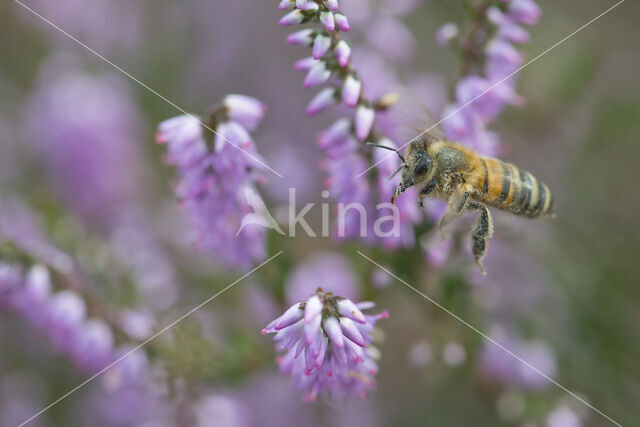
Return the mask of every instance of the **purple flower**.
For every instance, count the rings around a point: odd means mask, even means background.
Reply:
[[[356,108],[355,125],[355,132],[357,137],[362,141],[366,139],[371,131],[375,118],[375,111],[370,107],[364,105],[360,105]]]
[[[114,341],[110,327],[98,318],[88,318],[86,303],[81,295],[71,290],[62,290],[52,294],[48,269],[41,265],[35,265],[25,273],[21,267],[0,262],[0,303],[22,317],[43,334],[49,338],[56,349],[72,359],[78,368],[88,373],[94,373],[105,367],[114,357],[113,347]]]
[[[348,63],[350,59],[351,53],[351,49],[348,43],[344,40],[340,40],[337,44],[335,50],[336,58],[338,63],[341,67],[345,67]]]
[[[450,44],[453,39],[458,35],[459,31],[458,26],[453,23],[447,23],[442,26],[437,30],[436,35],[436,40],[438,44],[442,46],[446,46]]]
[[[312,67],[320,61],[317,60],[312,57],[308,57],[297,61],[294,64],[294,69],[307,72],[311,70]]]
[[[356,67],[352,62],[352,49],[341,32],[349,29],[346,16],[341,13],[332,13],[326,10],[306,10],[308,4],[320,4],[315,1],[296,5],[297,9],[304,8],[305,22],[320,23],[320,28],[304,30],[293,34],[289,40],[301,44],[309,44],[309,37],[315,37],[313,42],[312,57],[297,61],[293,68],[307,72],[304,83],[305,88],[325,83],[333,76],[332,82],[312,99],[306,110],[307,115],[313,115],[328,108],[341,97],[346,107],[355,108],[354,119],[340,119],[318,137],[318,143],[327,155],[321,164],[328,176],[325,182],[331,198],[338,203],[337,238],[359,237],[369,243],[381,243],[390,248],[414,244],[413,230],[403,228],[414,219],[415,205],[406,213],[399,213],[404,235],[401,239],[393,232],[394,238],[376,239],[377,225],[375,212],[377,193],[373,189],[374,176],[358,176],[367,169],[368,160],[358,141],[369,139],[376,141],[383,138],[375,125],[379,117],[390,105],[372,97],[372,93],[380,92],[376,96],[384,95],[381,79],[375,78],[368,84],[364,84],[362,74],[367,75],[370,69],[377,70],[379,63],[366,67]],[[388,26],[388,30],[406,41],[407,30],[395,17],[391,17],[383,23]],[[389,203],[392,184],[380,181],[379,185],[385,188],[380,201]],[[404,2],[397,12],[402,14],[413,7]],[[318,60],[330,51],[334,53],[336,59]],[[391,213],[397,214],[397,208],[390,206]],[[394,41],[387,41],[390,49]],[[333,6],[326,2],[327,7],[332,10]],[[401,41],[401,46],[411,45]],[[364,93],[365,86],[371,93]],[[386,168],[384,172],[393,173]],[[413,39],[409,32],[410,43]],[[287,22],[294,22],[287,17]]]
[[[279,3],[278,8],[278,10],[288,10],[293,9],[296,7],[295,0],[283,0]]]
[[[367,39],[371,45],[381,52],[388,58],[395,61],[407,61],[412,55],[415,50],[416,42],[414,36],[404,23],[394,17],[389,16],[377,18],[370,26],[366,31]]]
[[[276,348],[285,353],[277,359],[282,372],[292,377],[295,385],[303,394],[303,401],[315,401],[319,395],[326,395],[332,400],[342,399],[355,395],[365,398],[367,393],[375,387],[375,376],[378,370],[376,361],[379,352],[372,344],[371,334],[378,319],[389,317],[386,311],[376,316],[366,315],[361,310],[373,307],[373,303],[354,304],[351,300],[319,290],[306,301],[294,304],[280,317],[271,322],[261,333],[275,333]]]
[[[541,375],[506,352],[492,343],[487,342],[482,350],[480,357],[480,366],[481,372],[489,381],[504,385],[513,385],[532,390],[541,390],[549,387],[551,383]],[[516,336],[509,334],[500,327],[493,327],[490,336],[496,341],[549,377],[554,378],[557,370],[555,356],[547,344],[541,341],[532,341],[524,342]]]
[[[342,90],[342,98],[345,104],[349,107],[355,107],[360,99],[362,84],[356,77],[350,74],[345,80]]]
[[[307,88],[311,87],[316,86],[323,83],[328,80],[331,75],[331,70],[327,69],[325,61],[318,61],[310,68],[304,82],[304,87]]]
[[[535,25],[538,21],[541,14],[541,9],[534,0],[511,0],[508,7],[508,13],[510,17],[519,22],[529,25]]]
[[[320,15],[320,21],[328,31],[332,31],[331,32],[335,30],[335,21],[334,14],[331,12],[321,12]]]
[[[344,32],[348,32],[350,29],[350,25],[347,16],[341,13],[336,13],[334,16],[336,27],[340,30]]]
[[[515,22],[512,18],[504,14],[496,7],[490,7],[487,12],[487,16],[489,20],[498,26],[498,38],[521,44],[528,43],[530,39],[529,33]]]
[[[304,20],[304,16],[301,11],[296,9],[290,12],[286,15],[280,19],[279,24],[283,26],[287,26],[300,24]]]
[[[55,57],[48,61],[43,68],[36,89],[28,103],[26,121],[28,134],[38,153],[53,187],[74,213],[86,221],[104,228],[111,228],[118,223],[123,213],[138,205],[144,194],[144,177],[139,149],[140,135],[140,114],[128,87],[119,76],[108,74],[91,74],[79,69],[72,68],[73,58]]]
[[[337,0],[326,0],[325,2],[330,11],[337,11],[339,7],[338,2]]]
[[[244,192],[253,187],[259,178],[259,168],[254,159],[259,157],[248,131],[239,122],[229,121],[225,113],[235,111],[236,119],[255,127],[263,116],[264,108],[260,102],[252,98],[236,95],[226,98],[230,105],[221,112],[214,151],[208,148],[198,119],[193,116],[180,116],[161,123],[158,128],[158,141],[167,145],[168,161],[177,167],[179,178],[175,190],[177,196],[192,222],[197,233],[196,244],[201,249],[214,255],[217,261],[231,267],[245,269],[265,257],[265,235],[263,226],[252,224],[241,227],[241,220],[252,211]]]
[[[258,125],[261,121],[267,109],[265,104],[254,98],[245,95],[231,94],[225,97],[223,103],[227,109],[227,115],[230,120],[236,122],[250,131],[255,131]]]
[[[84,10],[76,0],[63,0],[53,3],[46,0],[35,0],[28,5],[40,14],[58,25],[98,51],[107,55],[114,52],[120,52],[124,48],[130,51],[139,47],[143,40],[144,32],[145,10],[144,5],[134,2],[118,5],[109,0],[94,0],[91,11]],[[41,20],[33,20],[31,14],[20,14],[28,24],[43,28],[48,36],[50,26]],[[51,43],[63,50],[66,40],[58,37],[47,37],[46,41]],[[117,31],[114,31],[114,23],[117,23]]]
[[[314,42],[313,47],[312,55],[314,59],[318,59],[322,57],[329,49],[331,45],[331,39],[327,36],[323,34],[318,34],[315,38]]]
[[[290,44],[294,45],[305,46],[309,46],[313,43],[314,37],[313,39],[314,30],[310,29],[304,29],[293,33],[286,37],[285,41]]]
[[[333,87],[328,87],[321,90],[310,102],[307,107],[306,112],[307,115],[311,116],[323,111],[332,105],[336,103],[336,91]]]
[[[497,134],[486,129],[496,118],[508,104],[519,106],[525,102],[515,91],[515,77],[511,76],[524,62],[523,56],[511,43],[525,43],[529,41],[529,33],[517,24],[518,22],[532,25],[536,22],[540,11],[536,3],[531,0],[510,1],[505,14],[497,7],[489,7],[485,17],[488,23],[496,27],[495,35],[487,44],[481,56],[485,57],[484,63],[475,64],[482,71],[461,78],[455,88],[455,102],[443,110],[443,128],[447,137],[470,146],[485,155],[493,156],[499,153],[500,147]]]

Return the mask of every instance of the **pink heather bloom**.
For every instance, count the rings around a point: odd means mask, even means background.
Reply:
[[[453,23],[446,23],[439,28],[436,33],[436,39],[437,43],[441,46],[445,46],[449,45],[451,41],[457,37],[459,30],[457,25]]]
[[[263,118],[267,108],[265,104],[254,98],[245,95],[231,94],[225,97],[223,103],[227,109],[227,117],[232,121],[236,122],[245,128],[250,131],[254,131]]]
[[[296,9],[290,12],[281,18],[279,22],[279,25],[286,26],[296,25],[302,23],[303,19],[304,21],[304,16],[301,11]]]
[[[305,46],[310,46],[313,42],[314,39],[313,36],[315,32],[311,29],[305,29],[298,31],[291,34],[286,37],[285,41],[290,44],[294,45]]]
[[[329,79],[331,75],[331,71],[326,67],[326,63],[323,61],[319,61],[312,66],[307,75],[304,82],[304,87],[308,88],[319,85],[325,82]]]
[[[215,139],[214,150],[218,153],[223,150],[227,143],[231,144],[236,150],[239,147],[245,149],[250,149],[253,142],[249,132],[242,126],[234,121],[222,122],[219,126],[218,126]]]
[[[87,72],[70,67],[73,58],[54,56],[44,64],[36,87],[28,103],[25,120],[30,141],[41,158],[46,178],[60,197],[74,213],[87,222],[105,229],[111,229],[132,206],[137,206],[144,193],[144,169],[138,166],[144,162],[139,151],[141,119],[138,107],[126,83],[117,75]]]
[[[349,107],[353,107],[357,105],[361,93],[362,83],[352,75],[350,73],[345,80],[342,90],[342,98],[345,104]]]
[[[323,34],[318,34],[315,38],[313,48],[312,55],[314,59],[318,59],[322,57],[327,52],[331,45],[331,39],[327,36]]]
[[[299,8],[300,10],[307,11],[318,11],[319,9],[319,5],[314,1],[309,0],[300,7]]]
[[[519,25],[515,23],[513,19],[503,13],[496,7],[490,7],[487,12],[487,16],[489,20],[498,26],[498,38],[512,42],[521,44],[528,43],[530,39],[529,33]]]
[[[328,87],[321,90],[309,103],[306,110],[306,115],[311,116],[323,111],[332,105],[336,104],[336,91],[333,87]]]
[[[337,43],[335,50],[336,58],[340,66],[343,67],[347,65],[350,59],[351,53],[351,48],[345,40],[342,40]]]
[[[524,60],[522,54],[515,49],[511,44],[506,41],[499,39],[495,39],[487,45],[486,52],[489,58],[489,61],[502,61],[505,63],[514,65],[516,68],[521,65]]]
[[[371,131],[375,118],[375,111],[370,107],[364,105],[360,105],[356,108],[355,123],[355,131],[356,135],[361,141],[365,140]]]
[[[416,47],[416,42],[412,33],[402,21],[392,16],[384,16],[376,19],[366,31],[367,39],[369,43],[391,60],[404,61],[410,59]]]
[[[335,24],[336,26],[340,31],[347,32],[350,30],[350,25],[348,19],[344,14],[340,13],[336,13],[334,16]]]
[[[294,69],[299,71],[303,71],[307,72],[311,70],[312,67],[316,64],[320,62],[312,57],[308,57],[299,60],[294,63]]]
[[[282,0],[279,4],[277,9],[282,11],[294,9],[296,7],[295,0]]]
[[[82,370],[90,374],[97,372],[106,366],[114,359],[113,344],[113,336],[110,328],[100,320],[87,317],[86,305],[81,295],[69,290],[63,290],[52,294],[48,270],[45,266],[37,265],[25,272],[21,267],[0,262],[0,303],[22,317],[49,339],[55,348],[61,353],[67,356]]]
[[[486,342],[480,354],[480,372],[490,381],[498,384],[516,386],[531,390],[540,390],[550,387],[551,383],[539,374],[492,343]],[[497,342],[508,348],[524,360],[549,377],[555,379],[557,372],[556,360],[551,348],[544,342],[535,340],[529,341],[522,341],[519,337],[508,333],[500,327],[493,326],[489,335]]]
[[[373,307],[373,303],[354,304],[351,300],[319,290],[306,301],[294,304],[280,317],[271,322],[261,334],[275,333],[276,349],[285,353],[277,359],[282,372],[292,377],[294,384],[303,394],[303,401],[314,401],[321,395],[325,395],[331,400],[344,399],[355,395],[365,398],[367,393],[375,387],[375,376],[378,370],[377,360],[379,352],[372,344],[371,334],[378,319],[389,317],[386,311],[378,315],[366,315],[361,311]]]
[[[328,31],[332,31],[331,32],[335,30],[335,23],[334,14],[331,12],[321,12],[320,15],[320,21]]]
[[[325,2],[330,11],[337,11],[339,7],[338,2],[337,0],[326,0]]]
[[[510,17],[519,22],[529,25],[535,25],[538,21],[541,14],[541,10],[538,4],[532,0],[511,0],[508,7],[508,13]]]
[[[241,228],[242,219],[252,211],[244,191],[251,188],[258,182],[260,166],[255,159],[259,157],[248,131],[236,121],[223,121],[218,125],[214,151],[208,148],[201,125],[195,116],[184,115],[162,122],[158,128],[158,141],[167,144],[168,162],[176,166],[179,178],[175,192],[196,230],[196,245],[203,250],[212,254],[216,260],[231,268],[246,269],[265,257],[265,235],[263,227],[251,224]],[[236,98],[232,103],[238,111],[245,111],[241,116],[245,121],[251,116],[250,124],[257,125],[256,119],[262,117],[263,108],[259,102],[248,97]]]
[[[487,130],[487,125],[496,119],[508,104],[519,106],[525,102],[515,91],[515,75],[508,79],[524,62],[524,57],[511,43],[525,43],[529,41],[529,33],[517,23],[534,24],[538,20],[540,9],[533,0],[516,0],[509,2],[506,14],[496,7],[489,8],[486,13],[486,19],[496,26],[495,36],[488,43],[485,51],[486,59],[483,70],[477,75],[468,75],[459,80],[455,92],[455,102],[443,110],[443,128],[446,137],[469,145],[485,155],[495,156],[500,152],[500,145],[496,134]],[[463,108],[452,116],[452,111]]]

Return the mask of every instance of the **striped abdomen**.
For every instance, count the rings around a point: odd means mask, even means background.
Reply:
[[[513,165],[496,159],[483,157],[480,161],[484,176],[477,185],[478,192],[475,196],[478,200],[493,206],[519,215],[523,215],[534,218],[549,214],[552,208],[553,200],[549,188],[529,173],[520,169]]]

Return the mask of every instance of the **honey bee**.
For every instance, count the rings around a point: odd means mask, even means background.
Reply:
[[[494,158],[479,155],[469,148],[456,143],[447,141],[430,133],[426,133],[411,142],[405,151],[404,156],[395,148],[370,143],[370,145],[395,151],[403,163],[397,172],[402,171],[402,177],[391,199],[391,203],[409,187],[415,187],[421,208],[426,197],[444,199],[448,204],[448,209],[439,224],[440,232],[465,210],[480,210],[480,216],[473,227],[472,236],[472,249],[476,262],[483,274],[486,274],[482,262],[487,246],[487,240],[493,235],[493,221],[487,206],[495,207],[515,214],[533,218],[552,216],[553,199],[548,186],[539,181],[531,174],[513,165]]]

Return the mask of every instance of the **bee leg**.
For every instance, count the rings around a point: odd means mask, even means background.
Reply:
[[[420,208],[424,208],[424,199],[432,192],[438,182],[434,179],[430,182],[420,191],[419,196],[419,204]]]
[[[493,234],[493,221],[490,213],[486,206],[478,203],[471,202],[467,204],[467,209],[475,209],[481,211],[480,216],[473,227],[472,238],[472,249],[478,266],[481,270],[482,274],[486,276],[486,272],[483,266],[482,261],[486,253],[487,241]]]
[[[459,187],[450,197],[448,201],[448,209],[439,224],[439,230],[443,241],[445,239],[444,230],[448,225],[452,223],[454,219],[458,217],[463,210],[470,196],[470,192],[464,189]]]

